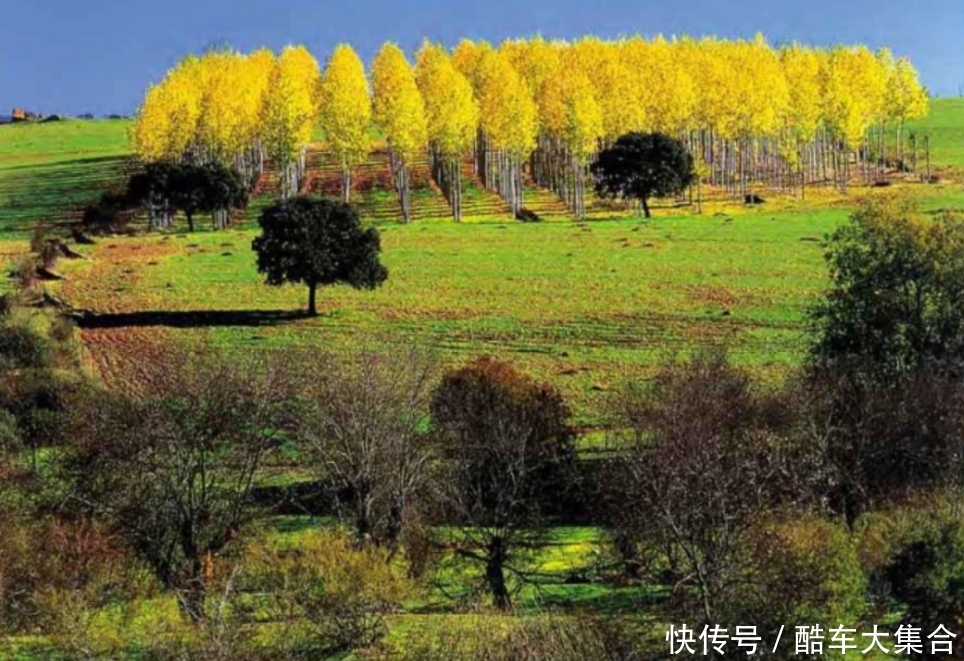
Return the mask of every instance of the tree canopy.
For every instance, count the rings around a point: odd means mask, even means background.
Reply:
[[[597,179],[596,186],[597,193],[602,196],[636,200],[640,202],[647,218],[651,216],[648,201],[651,196],[663,197],[680,193],[692,183],[695,177],[693,158],[682,142],[664,134],[629,133],[619,138],[613,146],[600,152],[591,168]]]
[[[298,196],[290,200],[277,203],[265,209],[259,218],[262,234],[253,241],[252,247],[258,253],[258,271],[265,275],[267,284],[277,286],[287,283],[300,283],[309,286],[309,314],[316,315],[316,288],[320,286],[343,283],[359,289],[375,289],[388,278],[388,271],[379,261],[380,237],[375,228],[363,228],[357,212],[348,204],[325,199]]]
[[[814,308],[813,317],[818,339],[811,356],[815,366],[826,368],[852,368],[858,365],[872,368],[871,377],[889,381],[896,377],[923,370],[960,374],[964,363],[964,314],[960,302],[964,296],[964,220],[950,213],[935,219],[919,216],[907,201],[875,200],[869,202],[829,237],[827,255],[832,285],[828,297]]]

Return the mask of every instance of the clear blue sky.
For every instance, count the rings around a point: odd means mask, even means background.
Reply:
[[[0,13],[0,115],[16,106],[47,113],[127,113],[134,110],[147,84],[158,79],[186,53],[203,51],[210,44],[225,43],[244,51],[265,45],[277,49],[289,43],[305,43],[322,63],[335,43],[349,41],[368,62],[383,41],[393,40],[411,52],[425,37],[451,45],[463,37],[494,41],[539,33],[548,38],[572,38],[589,32],[606,38],[627,34],[749,37],[761,30],[772,42],[796,40],[816,45],[860,42],[874,48],[885,45],[913,60],[929,89],[940,96],[957,95],[964,86],[964,1],[956,0],[285,0],[8,0]]]

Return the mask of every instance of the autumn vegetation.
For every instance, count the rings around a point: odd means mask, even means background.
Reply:
[[[38,225],[0,303],[0,658],[21,661],[297,661],[333,659],[372,661],[627,661],[666,658],[668,626],[756,626],[766,644],[786,626],[778,658],[792,658],[794,626],[921,627],[925,636],[941,624],[964,634],[964,522],[959,501],[964,484],[964,219],[952,194],[918,183],[922,205],[902,190],[870,191],[914,166],[904,126],[927,112],[929,100],[910,61],[860,46],[820,49],[747,40],[588,37],[570,42],[535,39],[424,45],[410,56],[390,42],[367,65],[344,43],[322,64],[303,46],[245,54],[224,50],[186,58],[147,92],[130,130],[133,157],[118,188],[104,191],[70,225]],[[424,164],[455,221],[480,184],[520,220],[532,220],[527,194],[557,195],[574,223],[413,223],[413,172]],[[384,154],[402,226],[365,217],[355,180],[376,147]],[[652,200],[700,206],[704,187],[737,202],[741,213],[650,219]],[[793,276],[793,296],[760,303],[746,316],[738,298],[768,298],[775,256]],[[760,189],[782,194],[797,210],[761,216],[754,200]],[[696,263],[685,310],[669,297],[685,258]],[[326,198],[311,184],[319,153],[334,174]],[[803,205],[818,182],[834,189],[834,209]],[[581,222],[599,200],[624,213],[599,223]],[[802,349],[787,362],[773,327]],[[613,293],[642,290],[648,295],[606,308]],[[705,236],[716,232],[725,258],[709,259]],[[289,284],[309,314],[283,309]],[[843,194],[855,181],[873,194],[858,203]],[[739,341],[751,334],[762,348],[748,357]],[[641,336],[646,357],[621,352]],[[477,270],[498,286],[477,287]],[[484,245],[465,259],[464,243]]]
[[[385,140],[403,220],[410,218],[409,165],[418,153],[429,153],[434,181],[448,199],[454,218],[460,219],[464,158],[470,157],[474,174],[518,215],[525,207],[525,181],[555,192],[577,218],[585,216],[589,168],[598,153],[629,132],[662,133],[681,140],[694,159],[698,176],[692,185],[712,185],[742,199],[753,183],[803,196],[808,185],[828,179],[843,190],[854,177],[873,184],[888,166],[908,169],[913,156],[905,150],[904,124],[927,113],[928,98],[911,63],[883,49],[875,54],[863,46],[815,49],[796,44],[774,49],[760,36],[750,41],[628,38],[612,42],[590,36],[570,43],[537,39],[507,41],[498,46],[465,40],[451,51],[426,41],[411,62],[395,44],[386,44],[367,70],[349,45],[338,45],[322,69],[304,47],[289,47],[277,56],[264,50],[248,54],[217,52],[187,58],[147,92],[131,135],[135,153],[143,160],[212,160],[236,167],[254,186],[270,161],[282,175],[281,197],[296,195],[306,180],[306,152],[318,129],[325,151],[341,170],[343,202],[350,200],[353,169],[368,157],[378,136]],[[894,146],[887,145],[888,127],[897,131]]]

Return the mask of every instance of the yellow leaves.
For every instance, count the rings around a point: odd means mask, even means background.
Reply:
[[[820,85],[821,59],[817,52],[795,44],[782,50],[780,56],[785,78],[789,89],[787,121],[798,140],[808,141],[813,139],[819,126],[821,118],[821,90]]]
[[[541,85],[540,110],[542,129],[560,139],[562,143],[578,160],[582,160],[595,151],[598,141],[604,134],[603,112],[595,96],[595,89],[586,71],[572,63],[573,56],[570,50],[563,53],[553,51],[554,58],[546,58],[545,76]]]
[[[853,147],[861,142],[871,124],[883,116],[883,105],[886,86],[886,72],[877,58],[864,45],[853,48],[840,47],[831,51],[824,64],[822,75],[822,93],[824,105],[824,119],[829,129],[849,146]]]
[[[638,36],[611,42],[590,36],[571,43],[541,39],[509,40],[494,49],[489,43],[464,40],[451,52],[428,42],[420,49],[414,71],[399,47],[387,43],[373,62],[371,91],[362,62],[348,45],[338,46],[330,57],[321,83],[316,61],[304,47],[288,47],[277,58],[267,49],[246,56],[228,51],[186,58],[146,93],[131,133],[132,148],[144,160],[177,159],[189,154],[223,161],[238,157],[261,143],[275,159],[290,160],[310,141],[316,123],[320,123],[330,148],[348,167],[368,155],[372,120],[380,127],[398,154],[409,159],[430,142],[450,158],[472,147],[480,122],[492,146],[523,157],[533,150],[540,132],[553,137],[579,158],[592,154],[600,137],[612,139],[629,131],[661,131],[671,134],[709,128],[722,138],[777,137],[792,144],[813,139],[822,126],[852,147],[863,141],[870,127],[880,121],[904,121],[926,115],[929,100],[911,63],[884,50],[876,54],[861,46],[823,50],[794,45],[775,50],[759,35],[746,41],[644,39]]]
[[[526,158],[535,148],[539,125],[537,107],[527,86],[502,51],[489,50],[484,52],[478,63],[476,73],[476,90],[482,126],[486,133],[491,148],[499,150],[503,149],[520,158]]]
[[[229,52],[208,53],[201,58],[200,64],[205,72],[205,81],[201,113],[198,128],[198,141],[202,149],[213,159],[224,162],[245,149],[250,143],[250,124],[256,120],[263,98],[252,98],[247,82],[249,77],[246,65],[246,58],[238,54]]]
[[[164,81],[149,90],[141,107],[132,134],[135,152],[145,160],[155,160],[181,157],[194,145],[201,111],[203,88],[203,72],[201,62],[193,56],[185,59],[174,69],[170,71]]]
[[[404,160],[409,161],[426,146],[428,139],[428,128],[424,103],[416,82],[414,73],[402,50],[395,44],[387,43],[382,47],[371,66],[375,122],[381,129],[392,147]]]
[[[605,137],[614,139],[628,132],[642,127],[644,108],[634,96],[633,80],[628,66],[621,57],[620,44],[611,42],[605,42],[596,38],[585,38],[573,44],[563,58],[567,65],[567,73],[571,70],[580,70],[588,76],[594,88],[594,96],[601,109],[603,117],[603,132]]]
[[[372,117],[372,103],[363,63],[353,49],[345,44],[340,44],[335,49],[327,64],[320,86],[320,103],[321,125],[329,148],[346,165],[351,166],[363,161],[369,153],[371,141],[368,132]]]
[[[318,115],[317,93],[319,70],[317,62],[303,46],[287,47],[277,59],[270,75],[267,95],[262,112],[263,142],[269,154],[281,163],[286,163],[293,159],[301,148],[310,143]]]
[[[451,158],[457,157],[470,148],[474,140],[479,120],[479,111],[474,98],[471,84],[454,66],[446,51],[442,47],[425,42],[419,52],[416,67],[416,81],[424,101],[429,139],[442,155]]]
[[[889,119],[894,119],[901,122],[926,116],[929,108],[929,103],[926,91],[919,82],[918,73],[908,59],[902,58],[892,63],[887,72],[886,95],[886,114]]]

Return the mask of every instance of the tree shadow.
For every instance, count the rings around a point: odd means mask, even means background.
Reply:
[[[135,327],[203,328],[216,327],[262,327],[287,322],[311,318],[307,312],[299,310],[211,310],[209,311],[146,311],[126,313],[104,313],[80,312],[75,315],[77,326],[83,329],[109,329]]]

